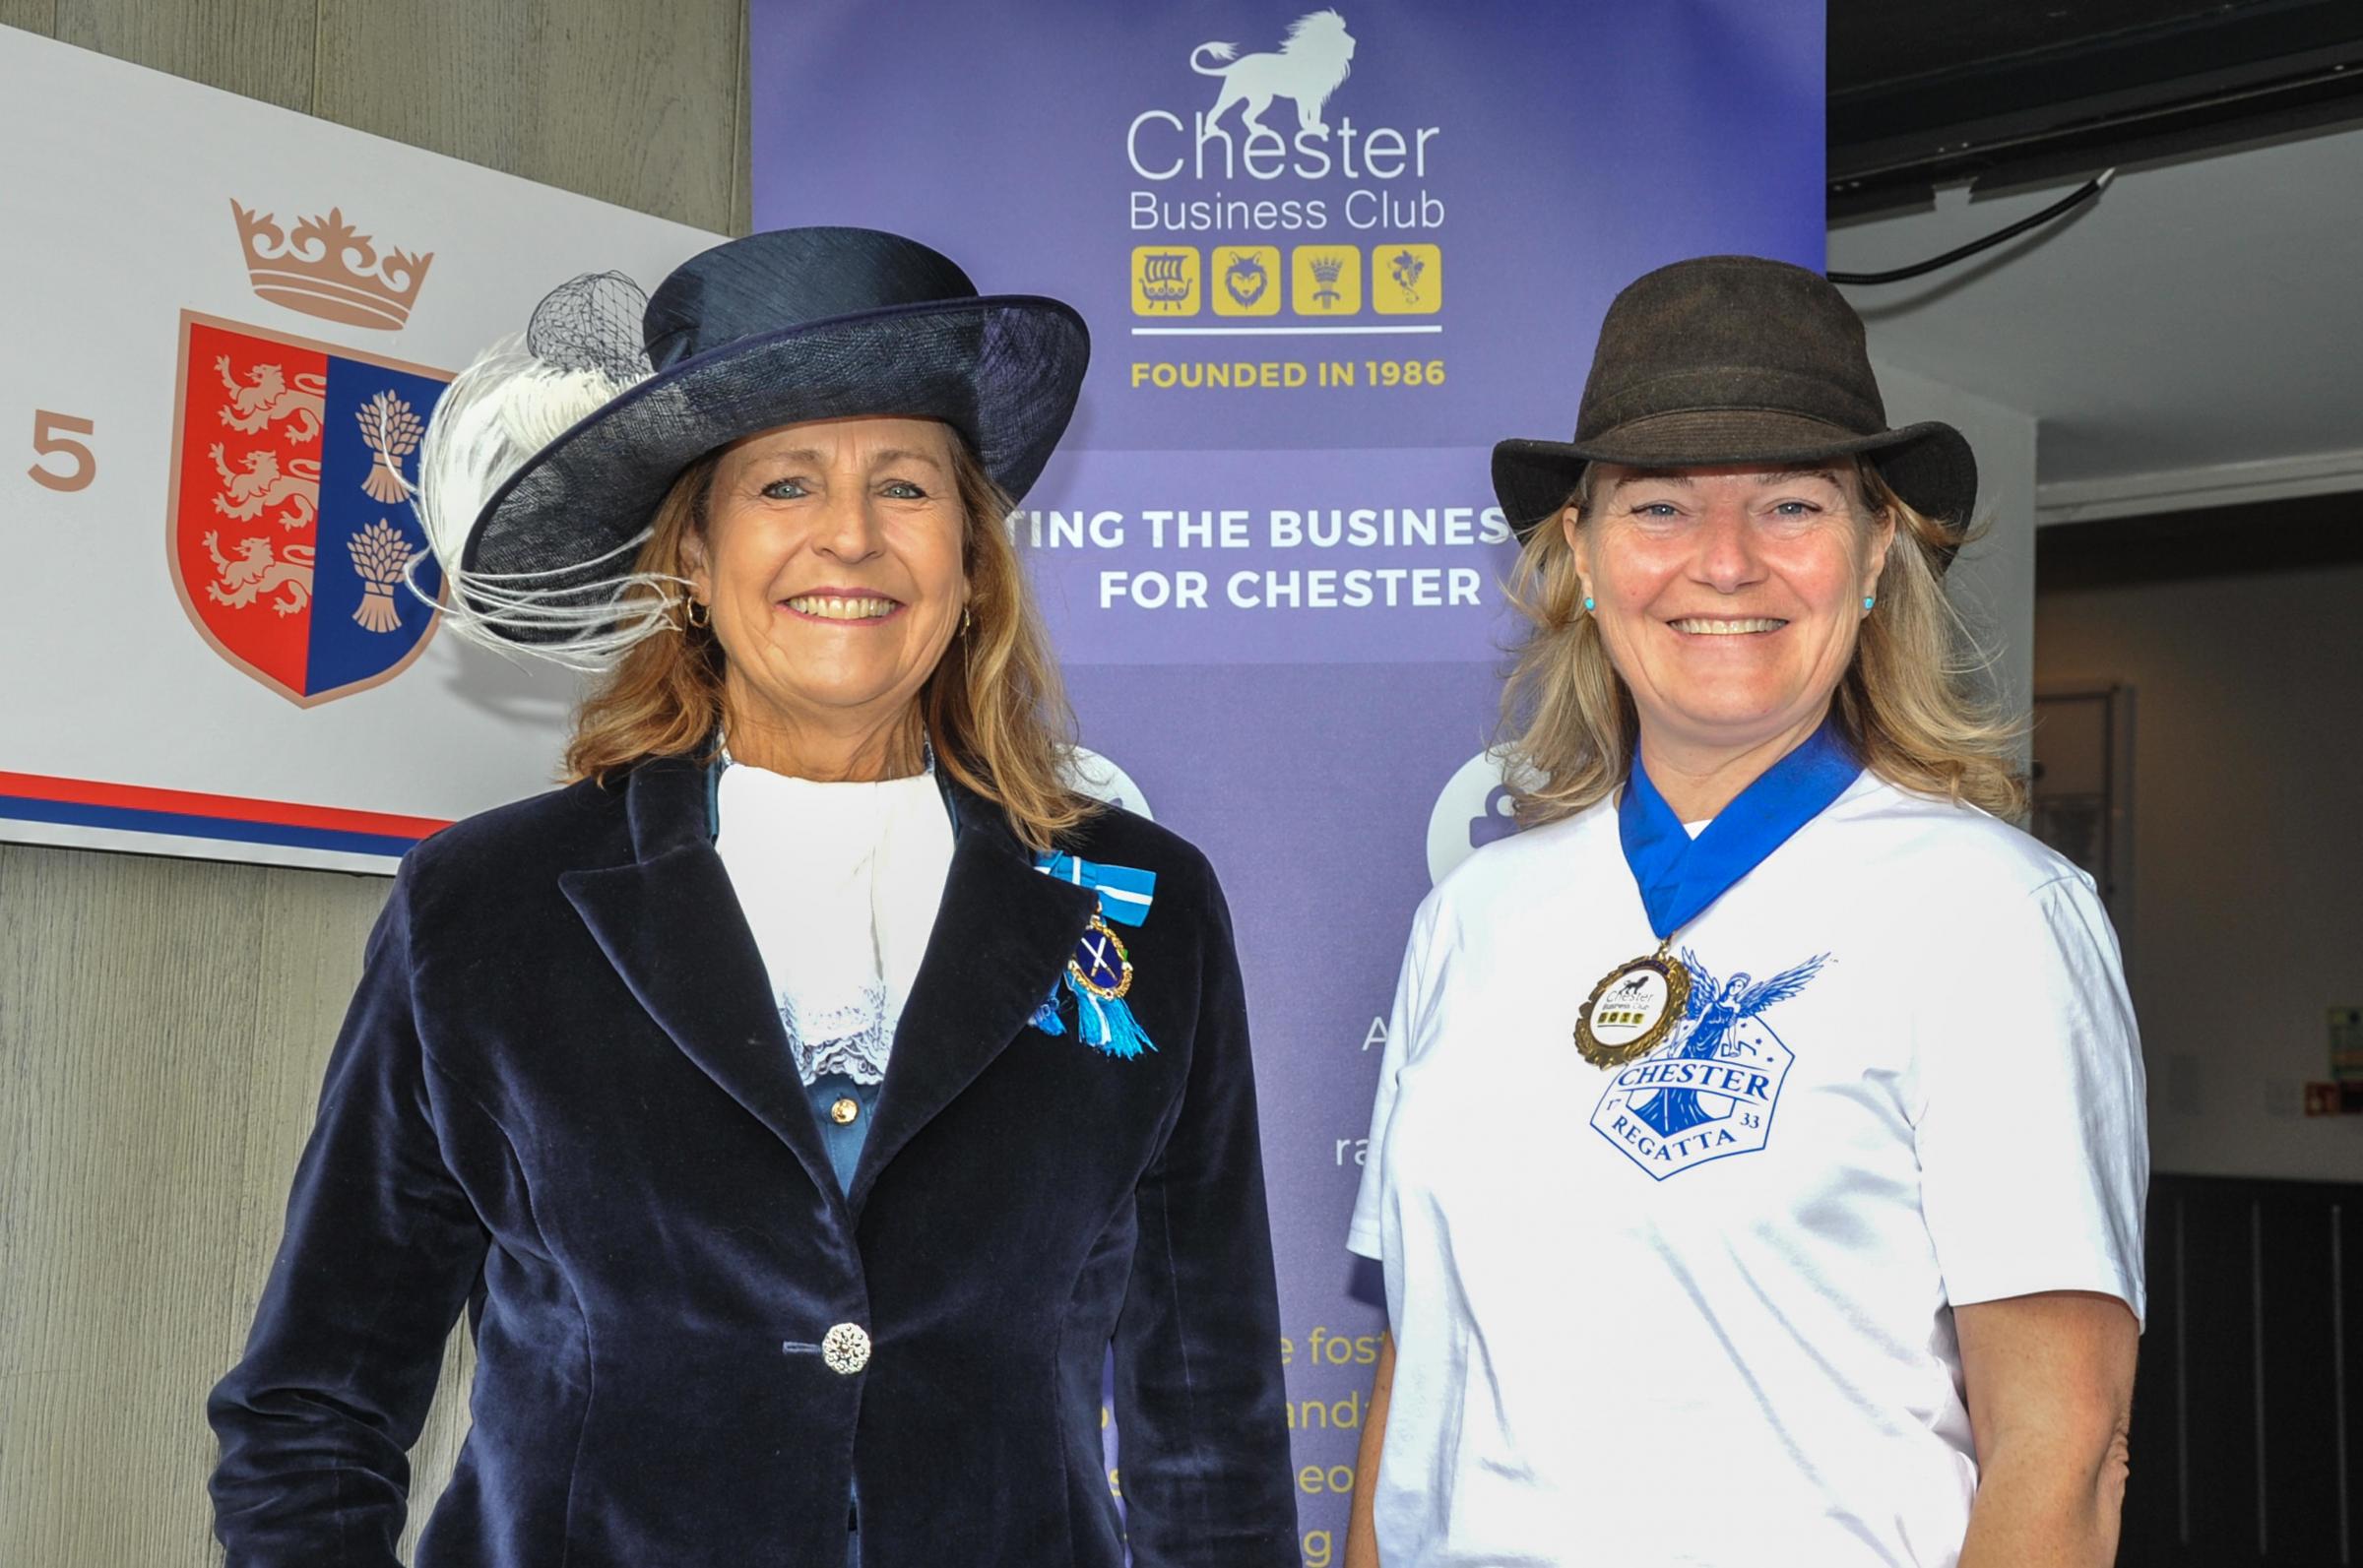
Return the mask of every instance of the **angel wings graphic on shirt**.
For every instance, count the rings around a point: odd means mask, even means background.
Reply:
[[[1726,1045],[1732,1029],[1802,991],[1830,958],[1827,953],[1818,955],[1758,982],[1745,971],[1719,981],[1692,950],[1684,948],[1680,959],[1693,979],[1686,1006],[1686,1031],[1674,1057],[1710,1060],[1739,1052],[1741,1047]],[[1631,1111],[1666,1138],[1716,1118],[1701,1105],[1697,1090],[1679,1088],[1660,1091],[1645,1103],[1635,1102]]]

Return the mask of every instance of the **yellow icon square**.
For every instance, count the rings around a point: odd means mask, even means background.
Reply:
[[[1212,251],[1210,261],[1212,275],[1207,289],[1217,316],[1270,316],[1278,313],[1281,304],[1280,254],[1276,246],[1217,246]]]
[[[1376,313],[1395,315],[1433,314],[1441,310],[1442,277],[1440,246],[1422,243],[1395,243],[1373,247],[1373,304]]]
[[[1349,316],[1362,310],[1362,274],[1359,248],[1344,244],[1298,246],[1293,251],[1291,273],[1293,311],[1306,316]]]
[[[1153,317],[1191,316],[1200,312],[1200,254],[1194,246],[1159,245],[1134,248],[1131,254],[1132,307],[1135,315]]]

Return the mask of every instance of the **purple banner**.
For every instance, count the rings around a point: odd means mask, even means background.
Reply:
[[[1510,825],[1490,759],[1512,547],[1489,487],[1487,449],[1501,436],[1565,436],[1606,303],[1632,276],[1684,256],[1741,251],[1822,265],[1823,28],[1821,0],[1607,0],[1560,7],[1399,0],[1111,6],[1086,0],[899,7],[890,28],[860,0],[752,0],[754,213],[758,227],[842,221],[909,232],[961,261],[985,291],[1052,293],[1084,312],[1096,344],[1083,408],[1060,455],[1012,521],[1049,612],[1089,747],[1117,766],[1108,787],[1204,847],[1222,875],[1235,912],[1256,1042],[1307,1568],[1336,1565],[1381,1315],[1374,1283],[1343,1250],[1393,979],[1412,909],[1438,875]],[[1469,1117],[1481,1129],[1492,1086],[1470,1084]]]

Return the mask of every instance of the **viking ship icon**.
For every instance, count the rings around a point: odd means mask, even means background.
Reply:
[[[1323,308],[1336,308],[1341,296],[1336,286],[1344,267],[1344,257],[1332,255],[1311,259],[1309,266],[1317,286],[1313,296],[1314,302]]]
[[[1139,286],[1143,297],[1153,305],[1178,310],[1188,298],[1193,283],[1185,272],[1190,256],[1186,252],[1145,254],[1140,259]]]

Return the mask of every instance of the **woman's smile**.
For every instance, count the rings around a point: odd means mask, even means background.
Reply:
[[[1666,625],[1686,640],[1696,639],[1755,638],[1780,631],[1790,623],[1786,619],[1775,617],[1722,618],[1691,616],[1669,620]]]
[[[900,600],[873,591],[842,587],[826,587],[811,590],[779,601],[780,608],[801,619],[853,626],[874,626],[882,624],[903,612],[908,606]]]

